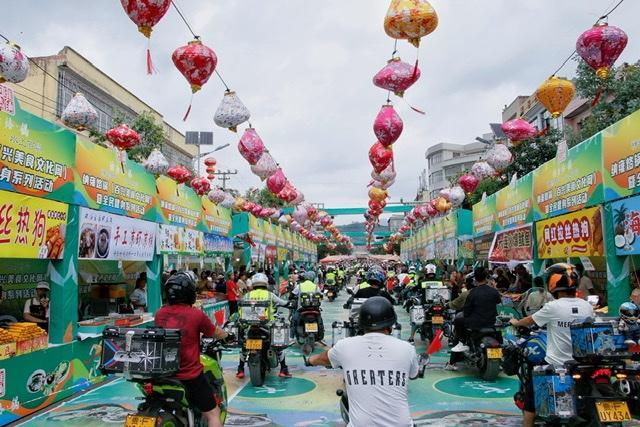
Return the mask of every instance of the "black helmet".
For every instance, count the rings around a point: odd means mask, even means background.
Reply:
[[[386,298],[379,296],[368,298],[361,307],[359,314],[359,325],[364,331],[375,330],[379,330],[393,326],[397,320],[397,316],[391,303]]]
[[[575,268],[572,264],[564,263],[556,263],[546,269],[546,273],[548,274],[547,281],[548,291],[552,294],[562,291],[567,292],[576,291],[578,287],[580,278]]]
[[[196,284],[191,271],[179,271],[170,277],[165,284],[166,293],[169,304],[175,304],[182,303],[192,305],[196,299]]]

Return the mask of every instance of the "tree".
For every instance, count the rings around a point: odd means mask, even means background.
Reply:
[[[550,129],[535,137],[525,141],[516,146],[511,148],[514,158],[514,162],[502,172],[508,180],[503,184],[507,185],[514,173],[520,177],[525,175],[534,170],[543,164],[555,157],[557,149],[557,145],[563,138],[563,134],[556,129]]]
[[[260,189],[252,187],[247,190],[244,196],[244,198],[248,201],[259,204],[266,207],[279,208],[286,206],[284,202],[278,198],[265,187]]]
[[[325,243],[318,244],[318,258],[321,259],[327,256],[332,255],[347,255],[351,254],[351,250],[346,246],[342,244],[338,244],[335,249],[330,251]]]

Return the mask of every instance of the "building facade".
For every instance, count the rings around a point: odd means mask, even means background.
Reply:
[[[118,115],[130,120],[144,112],[148,112],[163,126],[166,137],[162,150],[170,164],[181,164],[191,169],[197,152],[197,146],[186,145],[184,135],[166,122],[161,114],[111,78],[70,47],[65,47],[56,55],[30,58],[40,66],[31,65],[28,79],[18,84],[10,84],[23,108],[50,121],[59,121],[62,112],[75,93],[81,92],[98,112],[97,130],[104,133],[113,126],[113,117]]]

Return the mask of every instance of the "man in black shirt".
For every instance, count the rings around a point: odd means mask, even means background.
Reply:
[[[384,276],[382,272],[376,269],[370,269],[367,275],[365,283],[360,285],[358,291],[353,295],[352,299],[361,298],[370,298],[376,296],[381,296],[387,299],[391,304],[395,304],[395,300],[386,290],[383,286]]]
[[[487,280],[487,273],[484,267],[477,267],[474,271],[474,275],[476,287],[470,291],[466,299],[463,311],[465,317],[456,319],[454,323],[456,335],[459,341],[457,345],[450,350],[453,352],[465,352],[470,348],[465,344],[467,337],[467,329],[477,330],[494,326],[497,315],[497,305],[501,303],[501,297],[499,292],[494,288],[490,286]]]

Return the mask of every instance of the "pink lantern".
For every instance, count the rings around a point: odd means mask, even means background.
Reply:
[[[210,184],[209,180],[205,177],[197,177],[192,180],[190,184],[192,188],[196,193],[197,195],[202,196],[206,194],[210,191]]]
[[[251,209],[251,213],[255,216],[259,217],[262,211],[262,206],[261,206],[257,204]]]
[[[380,142],[375,142],[377,143],[373,144],[369,151],[369,159],[372,165],[375,172],[379,173],[386,169],[390,165],[393,160],[393,152],[391,149],[387,148]]]
[[[417,218],[424,220],[428,218],[429,217],[428,208],[428,204],[420,204],[414,208],[414,213]]]
[[[332,224],[332,220],[330,216],[324,216],[326,217],[322,217],[320,221],[321,226],[326,227],[327,227]]]
[[[402,97],[405,91],[415,83],[419,78],[421,74],[420,70],[416,64],[412,65],[401,61],[399,57],[396,57],[388,61],[387,65],[380,70],[373,78],[373,82],[375,86],[394,92],[397,96]]]
[[[247,201],[245,202],[244,202],[241,209],[247,212],[252,212],[256,205],[254,202]]]
[[[297,191],[295,189],[292,184],[291,184],[287,181],[284,188],[277,195],[277,197],[284,201],[288,203],[290,203],[298,197]]]
[[[208,193],[208,197],[210,201],[216,204],[220,204],[225,198],[226,197],[226,193],[222,190],[219,188],[214,188]]]
[[[241,155],[248,161],[251,166],[258,162],[265,150],[264,144],[254,128],[246,128],[239,142],[238,147]]]
[[[450,200],[451,193],[451,189],[449,188],[444,188],[439,191],[439,196],[443,198],[448,201]]]
[[[481,161],[473,164],[470,172],[480,180],[482,180],[492,176],[496,176],[496,170],[485,161]]]
[[[395,110],[392,105],[383,105],[376,118],[373,125],[374,132],[379,142],[386,147],[390,146],[397,141],[401,134],[403,129],[403,122],[402,120]]]
[[[8,41],[6,44],[0,46],[0,83],[4,83],[6,81],[13,83],[19,83],[23,81],[27,78],[30,69],[28,57],[23,54],[19,46]]]
[[[426,210],[429,217],[433,217],[437,215],[438,213],[438,212],[434,206],[432,206],[434,205],[430,203],[426,205]]]
[[[296,222],[303,224],[308,218],[308,213],[304,206],[297,206],[294,210],[292,214],[292,215]]]
[[[601,79],[607,78],[610,69],[616,60],[625,48],[628,42],[628,38],[625,32],[619,28],[603,22],[598,24],[581,34],[576,43],[576,51],[586,63],[596,71],[596,75]]]
[[[252,172],[259,177],[263,181],[273,174],[277,171],[278,167],[275,161],[272,157],[267,150],[265,150],[259,160],[254,164],[250,166]]]
[[[267,178],[266,184],[268,189],[274,194],[280,193],[285,186],[287,181],[285,176],[281,168],[278,168],[271,176]]]
[[[458,179],[458,183],[463,190],[467,193],[473,193],[476,189],[479,184],[479,179],[473,174],[468,173],[463,175]]]
[[[502,130],[505,134],[512,142],[515,145],[522,141],[536,136],[537,132],[536,128],[524,119],[518,118],[506,122],[501,125]]]

